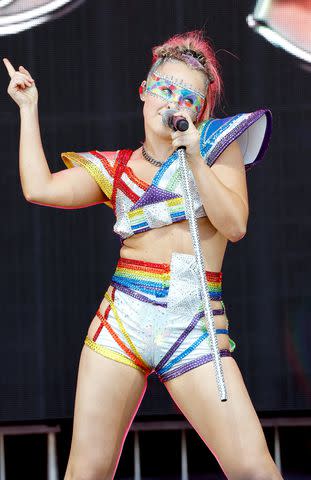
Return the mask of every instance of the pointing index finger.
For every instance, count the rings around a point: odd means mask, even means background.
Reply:
[[[15,70],[13,66],[7,58],[3,58],[3,61],[11,78],[15,74]]]

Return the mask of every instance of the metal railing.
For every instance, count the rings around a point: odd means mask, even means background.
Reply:
[[[139,432],[146,431],[157,431],[161,430],[166,431],[175,430],[180,430],[181,472],[181,480],[189,480],[186,430],[194,429],[187,420],[154,420],[152,421],[134,421],[129,429],[134,432],[134,450],[133,454],[134,462],[134,480],[142,480],[140,453]],[[5,436],[12,435],[43,434],[47,435],[47,480],[58,480],[57,450],[56,443],[56,433],[60,433],[61,429],[59,425],[54,426],[40,425],[15,425],[13,426],[0,426],[0,480],[6,480],[5,463],[5,445],[4,440]],[[279,427],[290,427],[311,426],[311,417],[274,417],[272,418],[263,418],[259,419],[263,428],[274,428],[274,461],[282,474],[281,457],[281,445],[280,440]]]
[[[43,434],[47,435],[47,480],[58,480],[57,450],[56,447],[56,433],[61,432],[60,426],[34,425],[15,425],[13,426],[0,426],[0,480],[6,480],[5,457],[5,448],[4,437],[10,435],[24,435]]]

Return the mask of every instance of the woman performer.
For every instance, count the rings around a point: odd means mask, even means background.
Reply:
[[[277,480],[282,478],[270,455],[261,425],[251,401],[238,366],[232,355],[235,345],[228,332],[229,323],[222,297],[222,263],[228,240],[235,243],[245,235],[249,211],[245,171],[261,159],[267,148],[271,131],[271,111],[264,109],[220,119],[211,116],[222,89],[222,83],[213,49],[200,30],[174,36],[162,45],[153,48],[152,66],[139,90],[143,106],[145,141],[136,150],[65,152],[60,154],[68,170],[51,174],[41,145],[37,107],[38,93],[30,73],[22,66],[16,72],[8,59],[3,59],[11,79],[8,92],[20,107],[21,125],[20,173],[23,192],[27,201],[37,204],[65,208],[79,208],[102,203],[113,209],[116,219],[114,229],[121,241],[120,256],[110,284],[89,327],[80,358],[75,404],[72,442],[65,480],[110,479],[114,477],[127,433],[144,395],[149,373],[155,372],[185,416],[215,456],[228,479],[242,480],[261,479]],[[181,146],[185,147],[192,202],[204,259],[206,277],[219,354],[228,394],[226,403],[219,400],[211,350],[211,332],[206,322],[197,275],[198,271],[189,224],[189,212],[186,208],[179,161],[176,149]],[[180,132],[177,122],[179,116],[188,122],[188,129]]]

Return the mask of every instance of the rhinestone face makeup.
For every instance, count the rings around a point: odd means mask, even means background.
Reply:
[[[181,61],[187,64],[190,68],[195,70],[199,70],[204,73],[204,91],[207,91],[209,84],[214,82],[214,77],[208,72],[204,68],[197,58],[195,58],[191,55],[183,54],[180,59],[171,56],[165,57],[160,57],[153,65],[150,70],[149,75],[158,70],[158,68],[166,63],[173,63],[177,64],[181,62]],[[189,89],[193,87],[188,84]],[[177,82],[178,84],[178,79]]]
[[[177,78],[172,75],[168,75],[160,73],[159,71],[155,70],[153,74],[159,78],[162,79],[166,80],[170,82],[178,87],[180,87],[191,90],[191,92],[193,92],[197,95],[204,99],[205,99],[205,95],[201,92],[195,89],[194,89],[192,85],[182,80]]]
[[[175,102],[180,108],[184,108],[188,110],[196,116],[200,113],[204,105],[205,97],[202,93],[190,88],[188,84],[183,83],[182,81],[178,80],[171,76],[162,75],[155,71],[150,76],[147,83],[146,92],[157,97],[166,102]]]

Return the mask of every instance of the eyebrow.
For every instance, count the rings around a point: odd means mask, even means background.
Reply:
[[[163,74],[162,74],[156,70],[153,73],[152,71],[152,75],[155,75],[160,78],[166,80],[170,81],[175,84],[182,87],[186,88],[190,90],[202,98],[205,99],[205,95],[201,92],[195,89],[194,89],[192,85],[176,78],[174,76],[170,76]]]

